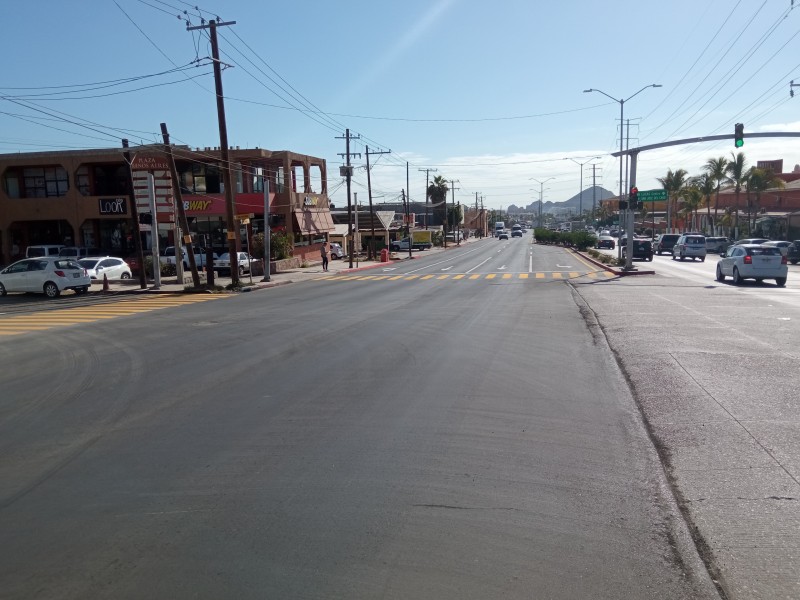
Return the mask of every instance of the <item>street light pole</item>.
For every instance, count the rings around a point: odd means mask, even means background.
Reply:
[[[545,183],[551,180],[556,179],[556,177],[550,177],[544,180],[540,180],[533,178],[528,179],[536,182],[540,184],[539,203],[539,227],[543,226],[542,216],[543,208],[543,193],[544,189],[543,187]]]
[[[590,163],[596,159],[601,157],[595,156],[584,162],[580,162],[572,158],[565,158],[565,160],[569,160],[580,166],[580,181],[579,204],[579,218],[582,219],[583,217],[582,204],[583,180],[583,166]]]
[[[645,86],[635,93],[626,99],[617,99],[603,91],[598,89],[592,88],[584,90],[585,93],[597,92],[620,104],[620,163],[619,186],[619,196],[618,201],[621,202],[623,195],[623,176],[624,152],[623,145],[624,137],[623,133],[624,113],[624,103],[630,100],[646,89],[651,88],[659,88],[663,85],[654,83]],[[632,270],[633,226],[632,211],[630,211],[626,229],[627,229],[627,240],[626,261],[625,270]]]

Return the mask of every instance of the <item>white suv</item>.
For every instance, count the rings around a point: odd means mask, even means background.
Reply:
[[[689,234],[684,234],[679,237],[672,250],[672,259],[675,260],[679,258],[683,261],[688,257],[694,259],[699,258],[703,263],[707,253],[705,236],[701,234],[691,233]]]

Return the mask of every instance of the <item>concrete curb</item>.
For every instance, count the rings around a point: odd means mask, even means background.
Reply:
[[[613,267],[601,262],[586,254],[575,249],[571,249],[574,253],[579,255],[586,260],[597,266],[609,271],[620,277],[640,275],[655,275],[655,270],[646,270],[626,271],[617,267]]]

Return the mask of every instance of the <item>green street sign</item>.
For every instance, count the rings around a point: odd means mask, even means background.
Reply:
[[[638,202],[647,202],[666,201],[668,197],[667,191],[663,189],[655,189],[651,190],[638,190]]]

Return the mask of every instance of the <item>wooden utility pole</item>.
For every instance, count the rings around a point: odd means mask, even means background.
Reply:
[[[199,288],[201,284],[197,268],[192,241],[182,197],[178,172],[175,163],[166,124],[162,122],[160,125],[171,174],[172,183],[174,198],[178,209],[179,225],[183,233],[183,242],[187,249],[187,255],[192,276],[193,284],[194,288]],[[179,250],[179,244],[176,243],[176,270],[179,261],[181,262]],[[207,270],[212,267],[213,270],[213,265],[207,265]]]
[[[192,26],[187,25],[187,31],[209,28],[214,72],[220,140],[223,182],[226,202],[227,237],[229,257],[232,265],[237,262],[237,253],[239,245],[236,222],[234,216],[234,202],[231,164],[230,160],[221,73],[217,33],[217,26],[229,26],[237,23],[235,21],[218,23],[213,18],[208,25]],[[236,287],[239,283],[239,270],[231,268],[232,285]]]
[[[128,177],[129,195],[131,206],[131,212],[133,223],[134,239],[134,243],[137,259],[139,263],[139,279],[141,289],[146,289],[147,283],[144,260],[144,254],[141,239],[141,235],[138,211],[133,183],[131,165],[132,161],[130,156],[129,147],[129,143],[127,139],[122,139],[122,146],[125,150],[123,154],[125,160],[129,167],[127,171]],[[157,232],[157,224],[155,216],[153,214],[153,231]],[[161,266],[154,264],[154,269]]]
[[[429,183],[429,172],[438,172],[438,169],[425,168],[427,169],[418,169],[419,172],[426,171],[426,179],[425,196],[426,200],[425,209],[425,229],[428,230],[428,217],[429,195],[428,191]]]
[[[354,251],[353,242],[352,203],[351,196],[351,181],[353,169],[350,163],[351,156],[357,156],[360,158],[360,153],[350,153],[350,139],[360,139],[361,136],[351,137],[349,128],[347,128],[344,138],[340,136],[335,139],[346,139],[346,153],[339,153],[340,156],[346,156],[346,164],[339,172],[346,177],[348,208],[348,240],[349,268],[353,268],[353,255]]]
[[[366,154],[367,175],[368,183],[368,192],[371,226],[371,239],[368,248],[368,260],[374,260],[376,256],[375,241],[375,217],[373,209],[373,204],[371,186],[370,165],[369,158],[370,154],[377,155],[390,153],[392,150],[384,151],[373,151],[372,153],[367,145],[365,154]]]

